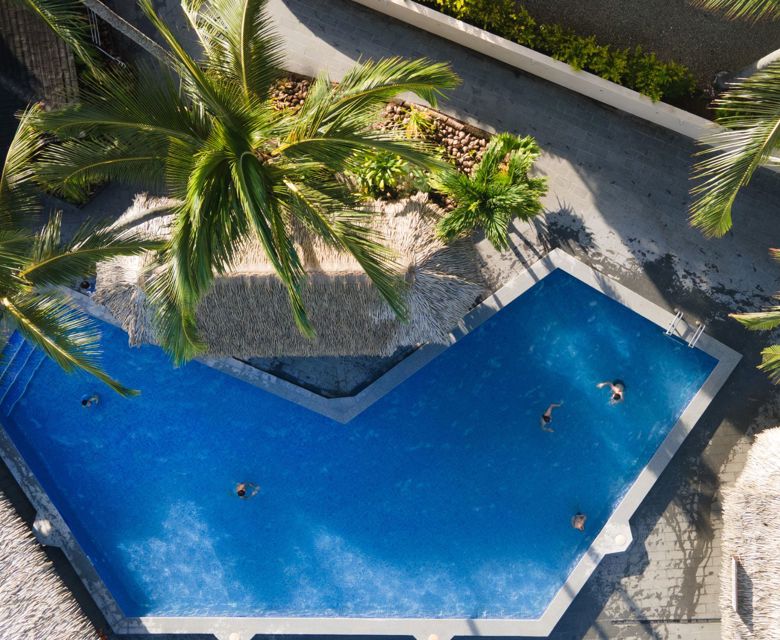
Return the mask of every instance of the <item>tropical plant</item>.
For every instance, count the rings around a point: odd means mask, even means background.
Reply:
[[[40,209],[31,167],[34,157],[41,151],[42,141],[31,131],[30,122],[37,111],[34,107],[23,116],[7,153],[0,178],[0,305],[4,316],[26,338],[66,371],[82,370],[94,376],[122,395],[132,395],[138,392],[124,386],[106,374],[99,365],[99,331],[95,322],[70,301],[69,295],[57,286],[68,285],[93,273],[98,261],[124,255],[134,255],[159,248],[159,243],[107,225],[84,224],[67,243],[61,240],[61,215],[56,212],[36,234],[29,229]]]
[[[423,139],[432,134],[435,129],[435,122],[433,118],[429,113],[414,105],[410,105],[409,109],[404,119],[405,123],[404,132],[405,136],[412,139]]]
[[[486,148],[483,157],[471,175],[452,169],[445,170],[434,180],[433,185],[454,202],[454,208],[439,222],[438,231],[441,237],[448,241],[466,235],[479,228],[483,230],[486,237],[497,250],[502,251],[509,247],[509,225],[514,216],[526,220],[542,212],[540,198],[547,193],[546,178],[528,176],[536,158],[540,155],[540,149],[532,136],[520,137],[507,133],[502,133],[494,136]]]
[[[266,0],[185,0],[184,8],[204,53],[198,61],[190,56],[165,22],[154,11],[150,0],[141,0],[141,6],[167,46],[170,64],[132,72],[112,68],[83,87],[81,105],[41,115],[38,126],[62,140],[41,155],[41,176],[52,189],[78,197],[91,182],[114,179],[165,187],[177,200],[171,239],[159,255],[147,289],[160,342],[178,362],[195,356],[204,348],[196,331],[195,308],[216,277],[229,268],[241,243],[256,237],[287,289],[294,319],[304,335],[314,335],[300,293],[306,274],[289,232],[293,222],[337,248],[352,254],[396,313],[406,318],[406,306],[395,257],[365,222],[368,214],[341,178],[355,152],[370,149],[389,152],[421,166],[437,167],[441,164],[418,144],[374,127],[386,102],[408,91],[435,105],[442,92],[457,85],[457,77],[447,64],[394,58],[357,64],[335,85],[323,74],[313,80],[305,101],[295,114],[273,110],[269,97],[282,65],[279,42],[265,13]]]
[[[398,194],[398,188],[408,171],[408,165],[400,156],[384,151],[368,151],[358,155],[353,171],[360,193],[370,198],[395,198]]]
[[[354,178],[360,195],[370,199],[383,199],[392,200],[404,197],[419,191],[426,192],[430,190],[429,179],[429,171],[413,164],[400,157],[389,152],[372,150],[360,153],[355,157],[352,166],[349,170],[349,175]],[[440,150],[436,149],[438,155]]]
[[[702,148],[697,155],[702,158],[694,167],[693,179],[697,181],[691,192],[696,196],[690,207],[691,223],[706,235],[720,237],[732,228],[732,208],[740,189],[748,184],[754,172],[761,166],[780,166],[780,158],[777,154],[780,147],[780,61],[775,61],[747,78],[734,82],[714,104],[720,114],[716,121],[725,128],[698,141]],[[739,18],[780,17],[780,0],[701,0],[700,4],[707,8],[724,12],[728,17]],[[759,312],[730,314],[750,330],[769,330],[780,326],[780,306],[774,306]],[[772,345],[762,350],[762,363],[759,368],[767,372],[774,383],[780,383],[780,345]],[[770,249],[772,256],[780,261],[780,249]]]

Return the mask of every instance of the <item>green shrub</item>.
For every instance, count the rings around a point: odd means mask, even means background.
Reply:
[[[569,64],[576,69],[585,70],[611,81],[635,90],[657,101],[677,102],[693,95],[696,90],[694,77],[685,66],[674,62],[662,62],[652,53],[646,53],[640,47],[619,49],[598,43],[593,36],[586,37],[578,35],[571,30],[554,24],[540,24],[515,0],[416,0],[422,4],[433,8],[453,17]]]
[[[389,152],[377,151],[366,151],[355,158],[352,164],[351,174],[355,181],[360,194],[371,199],[395,199],[406,196],[418,191],[429,191],[427,171],[410,164],[400,157]]]
[[[521,137],[508,133],[501,133],[493,136],[473,174],[469,175],[454,169],[443,170],[433,181],[433,186],[453,202],[453,207],[437,224],[438,235],[448,242],[467,235],[478,229],[482,230],[485,236],[499,252],[509,248],[509,225],[516,216],[525,221],[543,212],[543,208],[540,200],[547,192],[546,177],[530,177],[531,168],[542,151],[531,136]]]

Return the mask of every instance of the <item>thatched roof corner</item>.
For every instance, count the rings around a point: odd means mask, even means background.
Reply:
[[[302,296],[318,336],[310,341],[301,335],[291,317],[286,291],[259,246],[246,246],[230,273],[218,278],[197,310],[198,327],[210,355],[244,357],[390,355],[400,347],[447,342],[449,332],[485,291],[472,243],[465,241],[446,246],[436,237],[435,226],[442,213],[423,193],[395,203],[377,203],[373,224],[397,255],[398,264],[409,285],[407,297],[411,320],[405,323],[400,322],[352,257],[333,250],[315,239],[299,236],[296,240],[310,276]],[[108,308],[129,334],[131,345],[155,341],[149,309],[144,292],[146,257],[131,257],[99,264],[95,300]],[[171,203],[140,195],[131,209],[116,223],[123,225],[134,219],[147,234],[159,235],[167,233],[168,217],[143,215],[143,211]]]
[[[722,638],[743,640],[764,640],[780,637],[780,428],[774,428],[758,435],[751,449],[744,469],[733,487],[724,490],[724,523],[722,553],[720,604]]]

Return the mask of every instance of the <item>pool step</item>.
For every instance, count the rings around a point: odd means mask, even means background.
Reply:
[[[2,351],[2,355],[0,355],[0,380],[15,357],[19,349],[24,344],[24,340],[19,332],[13,332]]]
[[[45,359],[46,357],[43,351],[39,349],[33,349],[19,373],[15,381],[11,386],[7,394],[0,403],[0,410],[6,416],[10,415],[17,403],[25,393],[34,375]]]
[[[24,341],[18,349],[0,378],[0,406],[25,365],[33,350],[32,346],[28,342]]]

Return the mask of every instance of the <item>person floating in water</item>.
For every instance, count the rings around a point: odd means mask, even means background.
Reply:
[[[580,531],[584,531],[586,519],[586,515],[579,512],[572,517],[571,523],[572,527]]]
[[[625,386],[623,382],[619,380],[612,381],[606,381],[598,383],[596,386],[600,389],[609,385],[612,395],[610,400],[610,404],[616,404],[621,402],[624,400]]]
[[[97,394],[93,394],[90,396],[84,396],[81,400],[81,404],[83,408],[88,408],[99,403],[99,397]]]
[[[545,431],[552,432],[554,431],[549,425],[552,419],[552,410],[559,407],[563,405],[563,400],[559,403],[551,403],[542,415],[540,419],[540,427]]]
[[[241,482],[236,485],[236,495],[243,499],[247,499],[252,497],[256,495],[260,492],[260,487],[254,483],[248,482]]]

